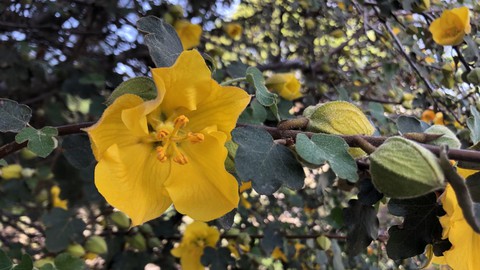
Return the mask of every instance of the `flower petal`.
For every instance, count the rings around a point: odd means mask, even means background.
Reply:
[[[137,143],[139,138],[133,134],[126,128],[121,116],[122,111],[135,107],[143,103],[143,100],[138,96],[130,94],[125,94],[116,99],[113,104],[106,109],[98,122],[85,130],[89,135],[92,145],[93,152],[97,160],[101,159],[103,154],[111,145],[116,144],[120,147]]]
[[[122,111],[121,118],[125,125],[130,131],[138,136],[145,136],[149,134],[148,126],[148,122],[147,115],[154,112],[160,116],[160,105],[165,95],[165,86],[161,83],[156,83],[157,93],[157,97],[153,100],[146,101],[139,105],[135,107]]]
[[[471,31],[470,19],[469,14],[469,10],[468,8],[464,6],[464,7],[455,8],[451,10],[452,13],[456,14],[461,21],[463,26],[464,26],[464,32],[468,35]]]
[[[186,114],[186,115],[190,120],[188,127],[193,131],[197,132],[216,124],[217,130],[227,134],[227,140],[231,140],[230,132],[235,126],[238,118],[241,113],[250,102],[250,96],[242,89],[235,87],[222,87],[215,85],[211,90],[211,94],[203,102],[199,103],[197,109]]]
[[[211,73],[202,57],[197,50],[183,52],[172,67],[164,68],[158,68],[152,69],[153,78],[157,87],[163,84],[165,88],[169,90],[165,94],[162,104],[162,111],[169,116],[175,113],[178,113],[178,109],[195,110],[200,102],[209,95],[212,85]]]
[[[173,202],[175,207],[179,212],[187,215],[197,220],[208,221],[219,217],[227,213],[237,206],[239,201],[238,188],[238,184],[235,178],[227,172],[224,166],[224,162],[227,155],[227,151],[224,145],[227,135],[220,132],[213,132],[205,136],[205,141],[197,144],[184,143],[181,147],[191,162],[182,166],[172,162],[171,177],[165,182],[165,186]]]
[[[452,244],[452,248],[449,250],[444,252],[444,256],[447,263],[451,268],[456,269],[476,269],[480,264],[480,256],[478,256],[478,252],[480,249],[480,235],[475,233],[465,220],[453,223],[451,226],[449,236],[449,240]]]
[[[102,158],[97,165],[95,171],[95,183],[99,191],[111,205],[126,213],[132,220],[132,226],[136,226],[159,216],[171,205],[171,200],[166,191],[163,187],[163,183],[169,174],[170,168],[169,162],[162,163],[157,160],[156,153],[153,149],[151,144],[137,144],[121,148],[115,144],[106,150]]]
[[[180,264],[181,262],[182,269],[189,270],[204,270],[205,268],[201,263],[201,257],[203,254],[203,250],[196,248],[197,249],[192,248],[188,250],[188,254],[184,254],[181,257]]]

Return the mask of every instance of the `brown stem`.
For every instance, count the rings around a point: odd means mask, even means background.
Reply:
[[[277,128],[283,130],[292,130],[290,129],[299,130],[304,130],[307,126],[309,122],[309,119],[305,117],[299,117],[297,118],[285,120],[281,122],[277,125]]]
[[[294,142],[297,134],[304,134],[309,138],[318,133],[295,130],[282,130],[278,128],[260,125],[237,124],[237,127],[244,127],[248,126],[263,129],[269,133],[275,139],[287,139]],[[349,135],[348,135],[337,135],[345,140],[348,145],[352,147],[361,147],[358,142],[359,137],[375,147],[377,147],[383,143],[388,137],[382,136]],[[448,151],[450,159],[474,162],[480,163],[480,151],[467,150],[463,149],[452,149]],[[83,133],[82,129],[86,128],[94,124],[96,122],[86,122],[84,123],[66,125],[57,127],[60,136],[71,135],[69,134]],[[18,144],[15,142],[11,142],[0,147],[0,159],[27,146],[27,143]],[[426,142],[436,138],[432,137],[437,135],[427,135],[424,139],[420,140],[421,145],[438,156],[440,153],[440,147],[432,145],[424,144],[421,142]],[[416,138],[409,137],[414,141]]]
[[[96,122],[84,122],[86,123],[81,123],[77,124],[67,125],[56,127],[58,131],[58,136],[63,136],[72,134],[81,133],[83,128],[86,128],[94,124]],[[14,141],[0,147],[0,159],[23,148],[27,146],[27,142],[26,142],[19,144]]]

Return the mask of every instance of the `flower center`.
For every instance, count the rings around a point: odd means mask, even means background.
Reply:
[[[448,38],[449,37],[453,37],[457,35],[461,32],[462,32],[462,30],[457,28],[458,27],[451,27],[447,29],[446,29],[444,33],[444,37]]]
[[[199,239],[194,240],[194,245],[198,246],[196,247],[200,247],[202,248],[206,246],[206,239],[202,238],[197,238]]]
[[[179,148],[179,144],[184,142],[197,143],[203,142],[205,136],[201,133],[195,133],[187,131],[184,129],[190,120],[184,115],[180,115],[174,119],[173,123],[169,122],[163,123],[157,127],[153,133],[154,140],[160,144],[156,148],[157,158],[160,162],[164,162],[171,158],[175,162],[179,164],[184,165],[188,163],[188,158]]]

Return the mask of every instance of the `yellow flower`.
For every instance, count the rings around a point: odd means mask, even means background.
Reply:
[[[243,31],[243,27],[240,24],[236,23],[228,23],[224,28],[225,31],[230,38],[237,40],[241,37]]]
[[[95,169],[95,184],[100,192],[110,204],[128,215],[132,220],[132,226],[136,226],[161,215],[173,203],[178,211],[198,220],[207,221],[220,217],[236,207],[239,201],[238,184],[234,177],[226,171],[224,164],[227,154],[225,142],[231,139],[231,130],[235,127],[238,116],[249,103],[251,97],[243,90],[236,87],[222,87],[211,78],[211,73],[199,52],[195,50],[183,52],[172,67],[151,69],[157,89],[157,96],[155,100],[145,101],[133,94],[122,95],[110,106],[105,111],[98,123],[87,129],[98,164]]]
[[[297,79],[293,73],[278,73],[280,74],[275,74],[266,80],[266,85],[271,91],[276,93],[287,100],[293,100],[298,98],[302,96],[302,94],[300,91],[300,83]]]
[[[186,20],[179,20],[175,22],[174,26],[183,46],[184,50],[187,50],[197,46],[200,44],[200,40],[202,32],[202,29],[200,25],[197,25],[193,24]]]
[[[430,56],[428,56],[424,59],[426,63],[430,64],[435,63],[435,59],[432,57]]]
[[[66,210],[68,209],[67,204],[68,204],[68,200],[62,200],[60,197],[60,193],[61,191],[59,187],[55,185],[56,186],[52,186],[50,192],[52,200],[52,206],[55,207],[61,208]]]
[[[448,238],[452,246],[449,250],[445,251],[441,257],[434,257],[432,262],[439,264],[447,264],[453,269],[477,269],[478,265],[480,265],[480,256],[478,256],[478,252],[480,249],[480,234],[476,234],[464,218],[461,208],[459,207],[455,193],[452,187],[448,184],[441,199],[443,207],[446,213],[444,216],[440,217],[440,222],[443,228],[442,238],[444,239]],[[458,168],[457,172],[465,178],[479,171]]]
[[[422,113],[421,120],[425,122],[430,124],[432,123],[436,125],[445,125],[443,114],[442,112],[438,112],[436,113],[432,110],[431,109],[427,109]]]
[[[459,8],[455,8],[451,10],[445,10],[442,14],[440,18],[438,18],[432,22],[429,28],[435,42],[441,45],[447,46],[448,45],[457,45],[463,42],[464,35],[469,34],[471,30],[469,14],[469,11],[467,7],[461,7]]]
[[[271,256],[273,259],[277,259],[277,260],[279,259],[283,261],[284,262],[288,262],[288,260],[287,258],[280,248],[277,246],[272,252]]]
[[[210,227],[204,222],[195,221],[187,226],[182,239],[180,245],[171,250],[171,254],[176,257],[180,258],[180,262],[183,269],[188,270],[195,270],[197,269],[202,270],[205,268],[200,261],[202,255],[205,247],[215,247],[220,237],[219,231],[214,227]]]
[[[252,188],[252,182],[250,181],[246,182],[242,182],[240,187],[239,189],[239,193],[241,193],[248,190]]]
[[[20,165],[16,164],[11,164],[13,165],[8,165],[1,168],[0,169],[0,177],[7,180],[12,179],[17,179],[21,177],[21,174],[22,168]]]

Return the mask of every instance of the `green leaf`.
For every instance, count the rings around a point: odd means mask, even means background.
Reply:
[[[401,115],[397,120],[396,123],[398,131],[402,134],[407,133],[421,133],[429,127],[430,126],[426,123],[417,119],[414,117],[409,116],[405,116]]]
[[[53,252],[58,252],[66,249],[68,245],[72,242],[82,242],[84,238],[83,236],[83,232],[86,226],[82,220],[75,218],[71,217],[69,212],[60,208],[53,208],[50,212],[45,214],[42,219],[46,228],[45,234],[46,236],[46,247],[48,251]]]
[[[476,173],[471,175],[466,178],[467,179],[466,184],[470,194],[473,202],[479,203],[480,201],[480,173],[478,172]]]
[[[269,195],[279,189],[282,184],[291,188],[297,190],[303,187],[305,175],[302,167],[293,154],[287,147],[275,143],[269,133],[264,130],[251,127],[237,128],[232,132],[233,139],[239,146],[235,159],[236,171],[241,180],[252,180],[252,187],[260,194]]]
[[[352,182],[356,182],[358,180],[357,167],[356,163],[352,156],[348,152],[349,147],[343,139],[335,135],[323,134],[316,134],[312,136],[311,140],[304,134],[297,134],[295,147],[298,154],[307,162],[317,165],[321,165],[328,162],[335,173],[340,178],[346,179]]]
[[[283,245],[284,239],[279,228],[278,223],[272,222],[274,223],[269,223],[265,226],[264,233],[263,232],[264,236],[260,241],[260,245],[265,252],[267,254],[271,254],[273,250],[277,247],[281,247]]]
[[[12,262],[5,252],[4,251],[0,249],[0,270],[11,270],[13,266]]]
[[[235,259],[231,256],[231,252],[228,248],[222,247],[217,249],[207,246],[204,250],[202,255],[200,259],[201,259],[201,263],[205,266],[210,266],[209,269],[216,270],[229,269],[228,265],[232,265],[235,263]]]
[[[284,120],[286,119],[290,119],[295,117],[294,115],[290,114],[290,110],[294,105],[292,101],[281,99],[278,105],[278,112],[280,119]]]
[[[151,100],[156,98],[157,94],[156,87],[153,80],[147,77],[136,77],[123,82],[118,86],[115,89],[109,97],[106,102],[107,105],[111,105],[117,98],[125,94],[133,94],[138,96],[145,100]]]
[[[480,140],[480,113],[476,108],[474,105],[470,106],[470,109],[472,116],[467,119],[467,125],[470,130],[470,136],[473,143],[473,144],[477,144]]]
[[[382,65],[383,73],[385,77],[385,81],[388,82],[392,80],[394,76],[398,74],[397,70],[398,71],[400,67],[399,64],[392,62],[385,62],[387,63],[382,63]]]
[[[7,166],[8,164],[4,159],[0,159],[0,166]]]
[[[83,134],[74,134],[76,135],[71,135],[65,138],[62,142],[63,153],[65,157],[71,165],[78,169],[85,168],[92,164],[95,160],[91,148],[90,142],[87,135]]]
[[[246,71],[246,77],[248,82],[254,86],[257,100],[264,106],[269,107],[278,104],[279,100],[278,95],[272,93],[267,89],[265,85],[265,81],[262,72],[258,68],[254,67],[249,67]]]
[[[248,66],[239,61],[231,63],[229,66],[226,67],[226,72],[233,78],[238,78],[245,77]]]
[[[144,43],[148,46],[150,54],[156,67],[168,67],[173,65],[183,50],[183,47],[179,38],[174,28],[159,18],[154,16],[141,17],[137,22],[137,29],[147,34],[144,36]]]
[[[404,220],[401,226],[396,225],[389,228],[389,239],[387,243],[387,253],[390,259],[396,260],[409,258],[423,253],[427,244],[431,244],[434,240],[441,238],[442,229],[437,216],[437,198],[433,192],[423,196],[411,199],[391,199],[388,203],[388,207],[390,214],[397,216],[404,217]]]
[[[52,265],[54,264],[48,263],[43,265],[38,269],[41,270],[59,270],[56,268],[54,268],[56,267]]]
[[[251,124],[262,124],[267,118],[267,111],[264,106],[263,106],[259,103],[257,99],[254,99],[247,108],[243,111],[238,120],[238,123]]]
[[[377,119],[381,124],[386,124],[387,120],[387,119],[384,114],[384,108],[380,103],[374,102],[369,102],[368,107],[373,118]]]
[[[366,250],[371,241],[377,238],[378,236],[379,221],[376,215],[376,210],[371,206],[362,204],[357,200],[352,199],[348,202],[349,206],[343,210],[344,218],[347,229],[347,251],[350,256],[354,256]]]
[[[226,157],[225,163],[225,167],[228,172],[232,174],[236,173],[235,172],[235,157],[238,146],[237,144],[230,140],[225,143],[225,147],[227,148],[228,152],[227,159]]]
[[[19,264],[12,268],[14,269],[11,270],[32,270],[33,268],[33,262],[31,258],[28,254],[23,254],[21,260]]]
[[[27,148],[36,154],[41,157],[45,157],[49,155],[55,148],[57,144],[56,140],[54,136],[58,135],[58,131],[56,128],[47,126],[39,130],[29,127],[25,128],[18,133],[15,137],[15,141],[20,144],[28,140]]]
[[[84,260],[80,258],[75,257],[67,253],[62,253],[57,256],[54,261],[57,270],[82,270],[86,269],[86,266]]]
[[[32,111],[27,105],[20,104],[15,101],[7,99],[0,98],[0,132],[18,132],[24,128],[28,123],[32,115]]]

